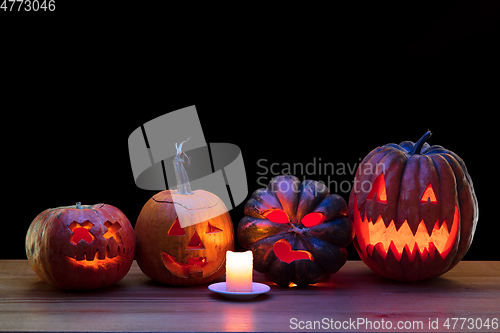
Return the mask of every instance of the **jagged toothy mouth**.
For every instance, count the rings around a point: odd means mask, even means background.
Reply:
[[[76,255],[72,257],[64,255],[67,261],[76,266],[87,267],[91,267],[95,269],[102,267],[106,267],[114,265],[118,266],[123,263],[127,260],[127,255],[132,249],[128,251],[123,249],[124,254],[119,254],[113,257],[110,257],[106,254],[104,259],[99,259],[99,251],[96,251],[92,257],[92,253],[91,255],[84,254],[84,259],[80,260],[76,259]]]
[[[426,260],[428,256],[433,259],[436,251],[443,260],[449,254],[453,247],[457,238],[459,222],[459,214],[458,207],[455,207],[455,211],[452,223],[447,223],[446,219],[440,226],[437,220],[430,234],[423,219],[414,234],[405,220],[398,230],[392,220],[387,227],[381,215],[374,220],[365,213],[363,219],[357,206],[357,202],[354,203],[354,222],[356,237],[359,246],[365,257],[368,255],[372,257],[375,250],[385,259],[390,251],[398,261],[400,261],[404,251],[411,262],[413,262],[418,251],[422,261]]]

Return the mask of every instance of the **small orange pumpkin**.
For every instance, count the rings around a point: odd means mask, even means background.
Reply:
[[[78,203],[74,206],[60,207],[46,210],[39,214],[33,221],[28,230],[26,238],[26,254],[32,268],[42,280],[59,288],[77,290],[93,289],[108,286],[117,282],[125,276],[131,267],[135,251],[135,236],[133,228],[126,216],[116,207],[104,204],[90,205],[82,205]]]
[[[214,194],[203,190],[191,191],[188,177],[183,165],[185,162],[180,155],[187,156],[181,151],[183,142],[178,149],[174,161],[178,190],[168,190],[160,192],[151,197],[141,211],[135,226],[137,241],[136,259],[139,266],[144,273],[153,280],[164,284],[184,286],[191,286],[210,282],[224,274],[225,270],[225,256],[227,250],[234,250],[234,232],[232,220],[222,200]],[[187,227],[182,228],[179,222],[179,214]]]

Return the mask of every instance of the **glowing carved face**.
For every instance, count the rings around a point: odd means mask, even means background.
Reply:
[[[162,251],[161,254],[164,265],[174,275],[184,278],[200,278],[205,275],[209,275],[217,271],[224,262],[225,252],[219,251],[212,258],[217,244],[221,243],[223,234],[222,228],[214,225],[215,221],[208,221],[182,229],[177,218],[168,231],[167,236],[169,238],[168,243],[174,242],[182,246],[187,243],[182,254],[171,255],[166,252]],[[206,245],[212,250],[206,252]]]
[[[399,145],[391,144],[376,148],[365,157],[358,168],[350,196],[348,214],[354,225],[355,233],[354,244],[362,260],[375,272],[386,277],[403,281],[416,281],[441,275],[458,263],[469,248],[477,219],[476,199],[463,162],[457,155],[439,146],[429,146],[425,141],[430,135],[429,131],[416,143],[405,141]]]
[[[273,177],[267,187],[255,191],[245,205],[245,216],[240,222],[238,228],[238,238],[240,245],[253,251],[253,268],[262,273],[266,273],[272,281],[282,286],[313,284],[338,271],[347,260],[347,251],[344,247],[351,243],[353,236],[353,227],[346,215],[347,205],[344,199],[338,195],[330,193],[324,184],[311,180],[307,180],[301,183],[297,177],[289,175]]]
[[[314,261],[313,255],[308,250],[292,250],[292,245],[285,239],[278,239],[273,246],[273,251],[278,259],[289,264],[296,260],[309,260]],[[264,212],[263,216],[271,222],[283,224],[290,224],[289,219],[285,212],[279,209],[272,209]],[[302,218],[301,222],[304,227],[309,228],[317,225],[324,221],[326,216],[319,212],[317,213],[309,213]]]
[[[127,260],[127,256],[126,256],[131,249],[120,248],[123,244],[118,230],[122,228],[119,222],[115,222],[105,221],[102,236],[108,243],[105,247],[104,256],[99,251],[99,249],[93,252],[93,247],[89,247],[85,250],[79,252],[84,254],[78,258],[78,254],[72,257],[65,255],[66,259],[71,263],[77,266],[87,267],[97,269],[100,267],[105,267],[122,264]],[[95,225],[89,221],[85,221],[81,223],[73,221],[68,227],[72,232],[69,242],[76,246],[83,248],[87,247],[85,243],[90,245],[96,238],[91,230]],[[118,251],[111,251],[112,247],[118,247]]]
[[[400,227],[396,228],[394,220],[391,220],[387,226],[381,215],[375,217],[365,213],[363,220],[358,209],[357,201],[355,201],[354,210],[354,221],[355,231],[360,249],[366,257],[368,255],[373,256],[373,251],[375,247],[384,260],[389,252],[393,254],[397,261],[400,261],[404,251],[412,263],[417,253],[419,254],[422,261],[426,260],[428,255],[433,260],[436,251],[443,260],[451,251],[456,241],[458,229],[458,223],[459,215],[457,205],[455,209],[452,222],[448,223],[445,219],[441,224],[437,219],[432,228],[428,229],[423,218],[418,225],[414,233],[410,227],[407,220],[404,220]],[[367,205],[373,204],[374,199],[380,204],[387,204],[387,197],[384,174],[382,172],[376,179],[367,197]],[[436,205],[432,209],[437,209],[438,201],[430,182],[421,197],[419,205]],[[451,233],[449,230],[449,223],[451,226]]]
[[[46,210],[37,216],[29,228],[26,239],[26,251],[31,267],[45,281],[62,289],[83,290],[105,287],[117,282],[124,277],[130,268],[135,254],[136,240],[133,228],[126,216],[117,208],[107,204],[83,205],[77,202],[76,206],[60,207]]]
[[[233,224],[224,204],[217,196],[209,192],[201,190],[195,190],[192,195],[186,194],[180,194],[175,191],[166,190],[155,194],[146,204],[143,208],[136,223],[137,248],[136,259],[139,266],[146,275],[157,282],[173,285],[192,286],[209,282],[221,276],[225,271],[225,256],[227,250],[234,250],[234,233]],[[185,220],[185,224],[179,223]]]

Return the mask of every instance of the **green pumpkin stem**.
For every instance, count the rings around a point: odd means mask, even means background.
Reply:
[[[411,155],[420,154],[420,152],[425,142],[429,139],[432,134],[432,133],[429,129],[415,144],[413,148],[410,152],[409,154]]]
[[[186,163],[188,167],[190,164],[190,159],[182,150],[182,145],[189,140],[189,138],[184,141],[178,146],[175,144],[177,150],[177,154],[173,160],[174,168],[177,182],[178,194],[188,195],[189,194],[194,194],[191,190],[189,180],[185,169],[183,164]],[[187,162],[182,158],[182,155],[186,156]]]

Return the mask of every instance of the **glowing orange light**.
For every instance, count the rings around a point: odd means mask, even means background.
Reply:
[[[188,258],[188,263],[177,262],[175,257],[162,252],[161,254],[164,263],[167,268],[173,273],[180,276],[189,276],[190,272],[194,272],[195,270],[199,269],[203,272],[203,268],[207,265],[206,258],[202,257]]]
[[[113,237],[117,243],[121,243],[121,238],[118,232],[118,231],[121,227],[121,225],[117,222],[113,223],[109,221],[106,221],[104,224],[108,230],[104,235],[103,235],[105,239],[109,239],[109,238]]]
[[[75,258],[70,258],[72,257],[65,256],[67,260],[71,263],[76,266],[89,267],[96,269],[100,267],[106,267],[112,265],[118,265],[126,261],[126,257],[119,255],[111,258],[106,256],[105,259],[98,259],[97,251],[92,258],[92,255],[91,255],[85,259],[81,260],[77,260],[75,255]]]
[[[170,255],[164,252],[161,252],[162,259],[165,266],[169,271],[175,275],[183,277],[201,277],[204,275],[210,274],[217,270],[223,260],[225,253],[221,252],[217,254],[216,260],[212,262],[208,262],[205,257],[191,257],[187,259],[187,263],[177,262],[176,257]]]
[[[91,222],[87,221],[83,222],[84,223],[73,222],[68,226],[69,228],[73,233],[73,234],[69,240],[74,244],[76,245],[79,241],[83,239],[86,243],[90,243],[96,238],[90,233],[90,229],[94,226]]]
[[[422,203],[426,203],[430,200],[431,203],[437,203],[437,199],[433,189],[431,183],[429,183],[424,192],[420,202]]]
[[[365,213],[364,219],[361,219],[360,213],[355,202],[354,226],[357,240],[360,248],[365,256],[368,254],[373,255],[373,249],[376,248],[378,253],[385,259],[390,250],[399,262],[405,248],[411,262],[418,251],[423,262],[429,255],[432,259],[436,250],[443,259],[449,254],[457,237],[459,220],[458,207],[455,207],[454,217],[449,231],[447,220],[444,220],[440,228],[437,220],[430,236],[423,220],[419,224],[414,236],[406,220],[397,231],[393,219],[387,228],[381,216],[379,216],[375,222],[368,220]]]
[[[273,247],[273,250],[276,256],[283,262],[290,263],[295,260],[308,259],[314,261],[312,254],[308,251],[302,250],[293,250],[289,242],[283,239],[276,241]]]
[[[325,220],[325,216],[321,213],[310,213],[308,214],[302,218],[301,223],[306,227],[311,227],[319,224]]]
[[[264,212],[263,216],[270,221],[276,223],[287,223],[289,222],[288,217],[286,213],[279,209],[273,209],[275,210],[271,210]]]
[[[214,226],[209,222],[208,223],[207,229],[206,233],[213,233],[222,232],[223,230],[219,228]]]
[[[174,221],[174,222],[167,234],[169,236],[183,236],[185,235],[185,231],[180,225],[178,218]]]
[[[187,247],[187,249],[193,250],[197,249],[195,250],[205,249],[205,248],[197,232],[195,231]]]
[[[372,185],[372,187],[367,197],[367,199],[372,200],[375,194],[376,194],[377,201],[384,203],[387,203],[387,197],[385,181],[384,175],[382,172],[375,180]]]

